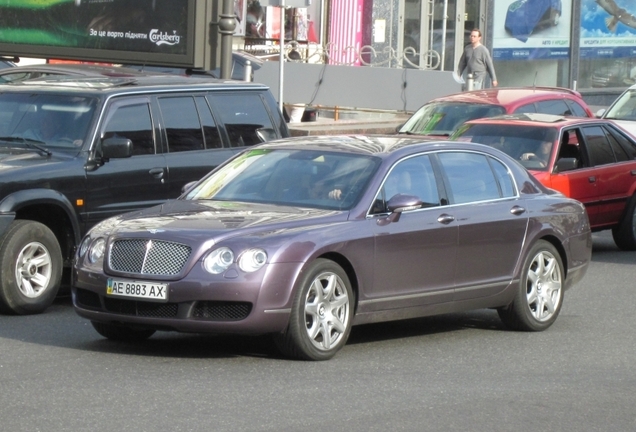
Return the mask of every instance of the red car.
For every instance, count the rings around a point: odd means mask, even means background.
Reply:
[[[416,111],[398,131],[400,134],[419,135],[429,136],[437,138],[450,136],[453,131],[465,122],[474,119],[516,113],[542,113],[569,116],[595,117],[578,92],[564,88],[548,87],[528,87],[514,88],[507,88],[495,88],[459,93],[434,99],[429,102]]]
[[[574,118],[540,114],[518,114],[470,121],[465,124],[453,135],[452,139],[485,144],[498,148],[519,161],[543,184],[585,204],[593,231],[611,229],[616,243],[623,250],[636,250],[636,141],[612,121],[600,119]]]

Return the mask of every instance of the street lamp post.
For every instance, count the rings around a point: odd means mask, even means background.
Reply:
[[[233,36],[236,26],[236,19],[233,8],[234,9],[233,0],[223,0],[222,12],[219,16],[220,18],[218,22],[219,32],[221,35],[221,79],[230,79],[232,74],[232,48]]]

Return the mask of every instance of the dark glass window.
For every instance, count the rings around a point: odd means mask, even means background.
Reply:
[[[131,140],[133,145],[133,155],[155,154],[155,148],[150,111],[147,103],[123,106],[118,107],[108,121],[105,127],[103,137],[106,138],[114,137],[127,138]]]
[[[582,117],[587,117],[588,115],[584,108],[578,103],[574,101],[569,100],[567,102],[572,112],[572,115]]]
[[[448,152],[439,154],[439,159],[449,181],[451,201],[452,203],[459,204],[501,198],[498,183],[490,166],[488,159],[485,155],[465,152]]]
[[[583,127],[582,129],[585,139],[587,152],[589,157],[591,166],[596,166],[613,163],[615,162],[614,154],[606,137],[602,127],[599,126]]]
[[[168,152],[172,153],[185,151],[200,150],[204,149],[203,135],[196,106],[192,97],[172,97],[168,98],[160,98],[159,103],[161,110],[166,132],[168,144]]]
[[[628,160],[632,160],[636,159],[636,145],[620,133],[612,129],[608,129],[608,137],[611,137],[610,142],[619,161]],[[620,154],[624,154],[626,158],[619,156]],[[617,144],[620,148],[620,151],[616,146]]]
[[[520,107],[515,110],[514,113],[536,113],[537,111],[536,107],[535,107],[534,103],[530,103],[532,104],[527,104]]]
[[[500,188],[501,192],[501,196],[506,197],[512,197],[516,195],[515,190],[514,183],[510,174],[508,171],[507,167],[500,162],[494,159],[490,158],[489,159],[492,168],[494,172]]]
[[[564,100],[544,100],[536,103],[537,107],[537,112],[541,113],[559,115],[573,115],[569,107]]]
[[[251,93],[246,93],[242,94],[237,92],[230,94],[217,94],[209,95],[208,98],[220,116],[229,137],[231,147],[244,146],[250,146],[261,142],[255,131],[262,128],[274,128],[267,110],[259,94]]]
[[[197,97],[195,98],[200,117],[205,139],[205,146],[207,149],[216,148],[222,148],[223,146],[219,131],[215,121],[211,113],[210,108],[204,97]]]

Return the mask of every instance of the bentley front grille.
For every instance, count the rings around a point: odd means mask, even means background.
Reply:
[[[162,241],[142,239],[127,239],[125,240],[118,240],[114,242],[111,248],[109,258],[109,264],[110,268],[116,271],[146,275],[153,275],[168,276],[177,274],[182,270],[188,259],[192,249],[189,246],[177,243]]]

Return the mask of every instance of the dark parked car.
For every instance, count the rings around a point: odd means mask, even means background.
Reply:
[[[447,137],[457,128],[465,122],[472,119],[517,113],[542,113],[560,115],[588,117],[595,117],[578,92],[562,88],[540,87],[511,88],[493,88],[459,93],[432,100],[415,112],[399,130],[400,134],[412,134],[435,137]]]
[[[591,236],[587,214],[582,204],[544,187],[514,160],[494,148],[454,142],[430,142],[404,137],[330,137],[281,140],[249,149],[209,174],[180,197],[163,205],[106,220],[89,231],[77,252],[73,275],[73,303],[78,314],[90,320],[99,334],[115,340],[138,340],[150,337],[156,330],[225,333],[272,334],[282,352],[294,358],[320,360],[331,358],[346,342],[352,325],[483,308],[497,308],[504,323],[512,329],[543,331],[555,321],[562,305],[564,292],[584,276],[591,256]]]
[[[75,249],[86,231],[101,220],[125,212],[155,205],[180,195],[185,184],[201,178],[215,167],[247,146],[261,143],[264,139],[286,137],[289,132],[275,101],[268,88],[260,84],[171,76],[51,77],[0,85],[0,245],[0,311],[21,314],[41,312],[52,302],[57,293],[64,267],[69,270]]]
[[[612,229],[613,237],[619,248],[636,251],[636,141],[609,120],[574,118],[537,114],[519,114],[486,119],[473,120],[462,126],[453,139],[490,145],[500,149],[519,161],[539,180],[546,186],[557,190],[584,203],[587,209],[592,229],[596,231]]]

